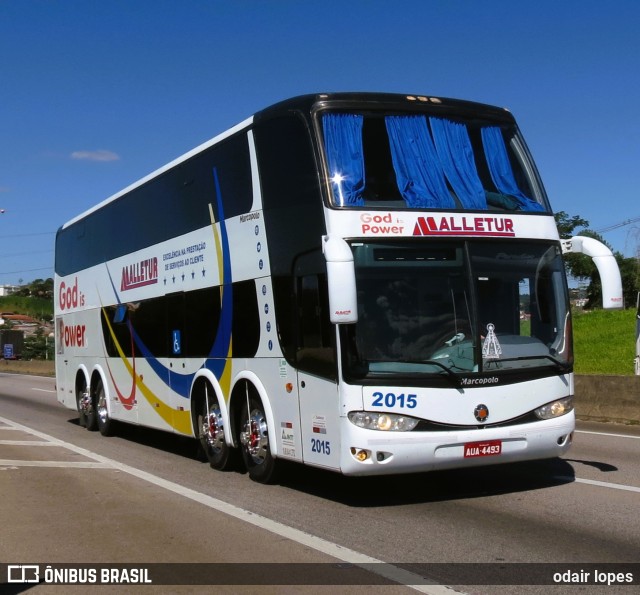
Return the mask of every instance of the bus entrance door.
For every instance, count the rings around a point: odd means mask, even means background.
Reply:
[[[335,382],[303,372],[298,372],[298,379],[303,447],[303,458],[305,463],[332,469],[339,469],[340,437],[338,421],[336,414],[338,394]]]

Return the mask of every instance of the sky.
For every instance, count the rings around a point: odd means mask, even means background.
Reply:
[[[613,248],[628,257],[640,254],[640,1],[536,0],[211,0],[0,0],[0,211],[0,286],[53,277],[55,231],[66,221],[272,103],[298,94],[338,91],[380,91],[467,99],[509,108],[515,116],[536,161],[553,208],[586,219],[594,231],[619,226],[601,234]]]

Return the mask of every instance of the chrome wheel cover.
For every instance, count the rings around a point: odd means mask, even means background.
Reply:
[[[255,465],[262,464],[267,456],[269,446],[268,433],[268,428],[264,413],[258,409],[254,409],[247,420],[245,421],[243,429],[240,435],[240,440],[245,450],[251,457]]]

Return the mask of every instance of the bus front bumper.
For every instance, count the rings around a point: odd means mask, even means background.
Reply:
[[[454,432],[386,432],[362,429],[350,424],[345,427],[342,441],[341,472],[346,475],[377,475],[407,473],[480,466],[522,461],[553,458],[563,455],[570,447],[575,426],[575,415],[573,411],[557,418],[518,426],[465,430]]]

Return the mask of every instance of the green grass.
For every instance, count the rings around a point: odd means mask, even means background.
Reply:
[[[586,312],[573,310],[573,324],[575,367],[575,374],[634,375],[636,313],[634,309],[626,310],[597,310]]]

